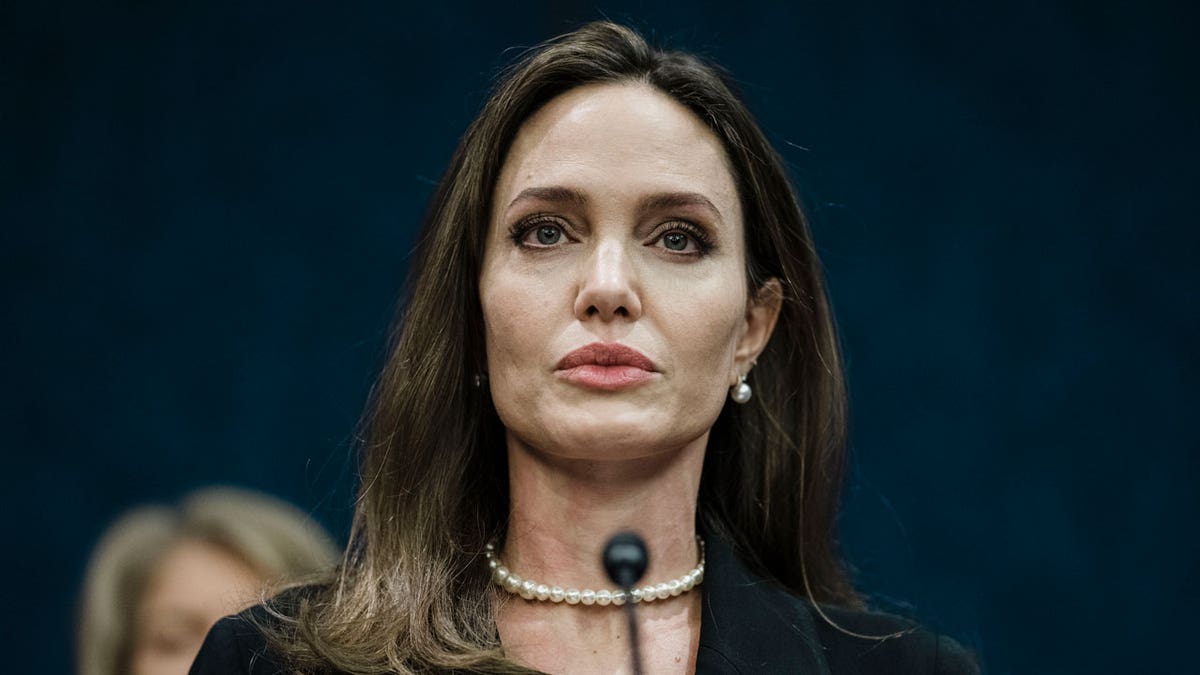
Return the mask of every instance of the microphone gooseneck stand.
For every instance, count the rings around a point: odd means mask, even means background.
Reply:
[[[635,585],[640,581],[648,566],[648,552],[644,540],[634,532],[626,531],[617,534],[610,538],[605,547],[603,555],[604,568],[610,579],[624,591],[627,599],[624,605],[628,622],[632,664],[634,675],[639,675],[643,673],[635,605],[631,593]]]

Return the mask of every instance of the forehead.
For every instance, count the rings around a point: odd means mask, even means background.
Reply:
[[[741,215],[734,182],[721,141],[695,114],[662,92],[642,83],[585,85],[571,90],[551,100],[522,125],[505,161],[493,197],[493,212],[499,216],[518,193],[530,186],[559,186],[579,189],[601,198],[636,199],[639,195],[656,192],[698,192],[713,202],[727,222],[740,222]]]
[[[203,541],[183,539],[171,546],[156,566],[149,583],[147,596],[144,602],[148,605],[161,604],[190,607],[224,607],[231,597],[239,597],[259,582],[259,574],[245,562],[226,550]]]

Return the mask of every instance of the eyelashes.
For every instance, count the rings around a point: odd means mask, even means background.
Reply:
[[[568,238],[565,227],[557,220],[544,214],[535,214],[513,224],[509,229],[509,237],[516,246],[528,248],[547,248],[558,243],[558,241],[548,242],[543,241],[543,231],[556,230],[558,234],[558,239]],[[528,241],[531,235],[537,235],[533,238],[540,243],[535,245]]]
[[[647,240],[646,246],[658,246],[673,256],[703,258],[716,249],[716,242],[707,229],[693,222],[684,220],[668,220],[657,226]],[[508,236],[516,247],[531,250],[550,249],[572,239],[567,227],[561,220],[547,214],[533,214],[510,225]]]
[[[682,249],[674,248],[672,237],[683,235],[688,238],[695,244],[696,248],[693,255],[704,256],[710,254],[715,247],[715,243],[709,233],[703,228],[689,221],[670,221],[662,226],[652,240],[663,243],[668,250],[675,251],[685,255]]]

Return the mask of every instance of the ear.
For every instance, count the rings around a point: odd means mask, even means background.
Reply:
[[[734,372],[732,376],[731,386],[737,383],[739,377],[749,372],[754,362],[765,348],[772,334],[782,307],[783,295],[781,283],[775,278],[770,278],[747,301],[744,329],[735,349],[734,358]]]

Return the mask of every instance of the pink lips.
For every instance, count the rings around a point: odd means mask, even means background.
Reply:
[[[575,349],[564,356],[557,365],[559,375],[567,381],[581,386],[603,390],[613,391],[635,386],[653,377],[657,372],[654,363],[639,351],[618,343],[601,343],[597,342]]]

